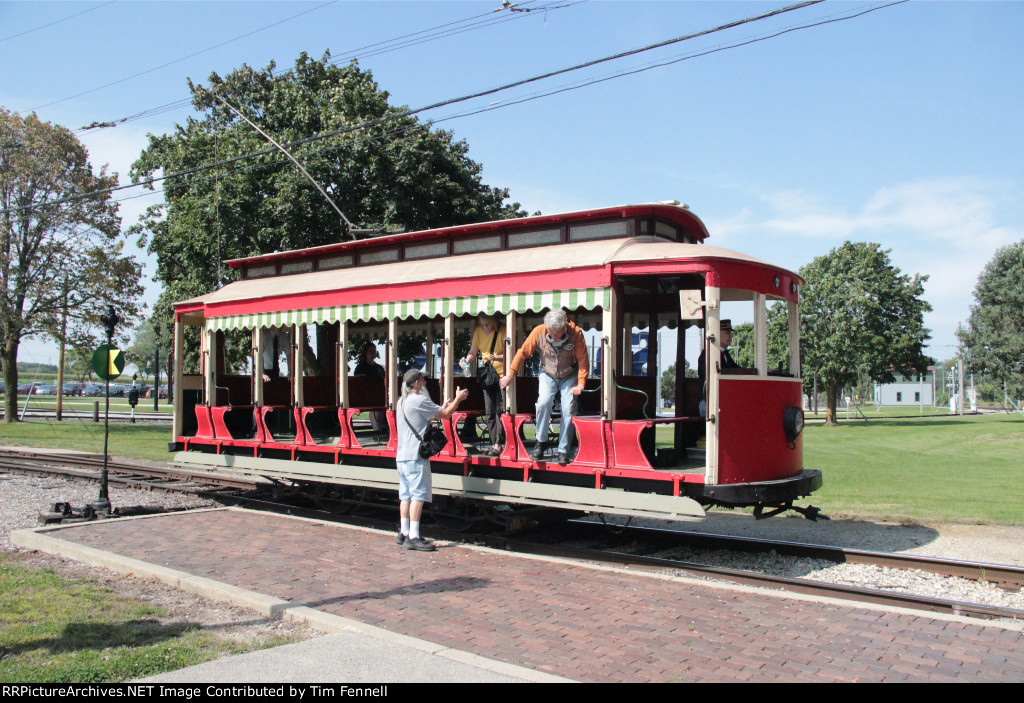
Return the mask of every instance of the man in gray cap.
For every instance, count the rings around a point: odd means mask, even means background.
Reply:
[[[432,486],[429,459],[419,455],[420,440],[432,419],[449,419],[469,393],[468,389],[458,390],[454,398],[441,407],[434,403],[427,392],[425,374],[417,369],[411,369],[403,375],[402,396],[396,408],[397,444],[396,460],[399,476],[399,490],[401,527],[396,539],[397,544],[416,551],[435,551],[435,545],[420,536],[420,524],[424,503],[432,501]]]

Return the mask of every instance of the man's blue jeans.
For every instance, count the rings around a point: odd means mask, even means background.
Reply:
[[[539,377],[539,392],[536,407],[536,418],[537,440],[546,442],[548,435],[555,395],[559,392],[561,399],[561,428],[558,445],[558,453],[567,453],[572,434],[572,417],[575,413],[575,398],[570,391],[577,385],[578,377],[576,372],[564,379],[558,380],[542,372]]]

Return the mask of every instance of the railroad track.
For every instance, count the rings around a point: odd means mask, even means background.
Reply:
[[[224,489],[250,490],[258,487],[261,483],[250,479],[206,474],[202,476],[165,467],[153,467],[132,463],[119,462],[108,459],[108,483],[148,490],[159,490],[203,494],[218,493]],[[13,448],[0,448],[0,471],[34,475],[46,475],[74,480],[98,481],[103,464],[103,457],[85,453],[43,452]]]
[[[135,416],[137,422],[158,422],[170,424],[173,418],[172,413],[141,410],[136,409]],[[70,409],[66,407],[62,409],[63,421],[84,421],[91,422],[94,414],[92,409]],[[25,418],[54,420],[56,416],[56,410],[52,408],[34,408],[30,406],[24,413]],[[112,422],[130,422],[132,415],[131,411],[117,410],[111,410],[109,417]],[[104,410],[101,404],[99,411],[99,422],[103,422]],[[4,418],[4,411],[0,409],[0,418]],[[22,417],[22,411],[19,407],[18,417]]]
[[[432,535],[453,541],[466,541],[523,553],[567,558],[681,575],[691,575],[802,594],[987,619],[1024,619],[1024,611],[1001,607],[768,574],[621,551],[624,544],[642,542],[649,552],[681,547],[752,552],[774,552],[779,555],[823,559],[836,563],[858,563],[898,569],[914,569],[940,575],[995,583],[1008,590],[1019,590],[1024,584],[1024,568],[1012,566],[767,540],[691,533],[645,527],[628,527],[612,534],[600,523],[573,521],[558,532],[559,540],[582,539],[600,542],[600,547],[572,547],[530,539],[453,532],[442,528],[432,529]],[[383,518],[343,516],[315,507],[253,496],[250,492],[259,487],[274,487],[270,483],[163,468],[108,462],[111,483],[153,490],[182,491],[245,507],[393,530],[394,516]],[[0,450],[0,471],[44,474],[76,480],[97,480],[103,458],[92,455],[53,453],[38,454],[28,450]]]
[[[965,561],[925,556],[837,547],[832,546],[713,534],[684,532],[647,527],[629,526],[622,534],[624,539],[639,540],[656,547],[669,548],[682,546],[700,549],[741,551],[755,553],[774,553],[785,556],[820,559],[835,563],[861,564],[889,568],[921,571],[938,575],[991,583],[1010,591],[1017,591],[1024,588],[1024,568],[1006,565]],[[585,530],[597,531],[597,524],[576,522]]]
[[[620,552],[608,547],[595,548],[566,546],[491,536],[483,539],[488,546],[525,553],[598,562],[674,574],[700,576],[744,585],[779,589],[787,592],[859,602],[893,606],[939,613],[985,619],[1024,619],[1024,610],[923,596],[906,593],[844,585],[793,577],[786,577],[718,566],[713,566],[668,558]],[[1024,568],[1001,565],[979,565],[979,574],[985,567],[1001,569],[1013,581],[1024,579]],[[964,570],[964,562],[936,559],[932,562],[947,562],[953,571],[960,572]],[[900,555],[885,553],[876,553],[883,555],[889,564],[895,563]],[[893,567],[892,568],[918,568],[915,566]],[[865,556],[871,552],[860,552]]]

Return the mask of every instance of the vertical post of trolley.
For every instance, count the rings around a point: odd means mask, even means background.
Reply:
[[[210,320],[207,320],[203,330],[203,337],[205,348],[205,356],[206,360],[204,381],[206,404],[210,407],[217,405],[216,384],[217,356],[216,331],[214,330]]]
[[[441,402],[443,402],[454,397],[454,377],[453,373],[454,357],[455,321],[455,317],[454,313],[450,313],[445,317],[444,338],[444,343],[442,348],[443,385]]]
[[[767,339],[767,299],[764,293],[755,292],[753,296],[754,310],[755,367],[759,376],[767,376],[768,364]]]
[[[293,382],[293,401],[294,407],[302,407],[304,404],[304,393],[303,372],[304,364],[303,353],[305,345],[305,325],[301,323],[292,324],[292,350],[293,358],[291,363],[289,369],[294,375]],[[297,437],[299,427],[297,427]],[[297,417],[296,422],[299,421]]]
[[[339,322],[339,330],[337,360],[337,371],[338,375],[337,392],[338,396],[337,398],[338,406],[342,408],[348,408],[348,323],[346,319]]]
[[[182,390],[184,333],[184,325],[180,314],[174,314],[174,332],[173,377],[168,379],[169,387],[168,400],[172,405],[172,413],[173,441],[184,434],[184,403]]]
[[[721,336],[720,321],[720,297],[721,293],[719,288],[708,285],[706,289],[706,323],[704,343],[705,347],[707,395],[706,428],[706,468],[705,481],[706,485],[713,485],[718,483],[719,451],[719,390],[721,358],[720,343]]]
[[[253,333],[254,364],[253,362],[254,385],[253,404],[257,409],[263,406],[264,402],[263,358],[264,351],[263,346],[263,338],[262,329],[258,326],[254,326],[252,333]]]
[[[800,352],[800,334],[799,303],[796,301],[788,301],[789,349],[790,358],[789,363],[790,374],[795,378],[802,379],[801,361]]]
[[[387,384],[388,396],[386,400],[388,409],[394,411],[397,407],[397,401],[400,394],[400,384],[398,376],[398,319],[393,316],[388,321],[388,343],[387,366]]]
[[[505,373],[508,373],[515,352],[518,348],[517,343],[517,313],[513,309],[506,313],[505,327],[506,331],[506,338],[504,342],[504,365]],[[518,414],[517,399],[517,379],[514,375],[506,391],[505,404],[506,412],[512,416]]]
[[[612,421],[616,420],[615,397],[615,383],[614,376],[618,361],[619,342],[622,338],[622,334],[617,325],[618,309],[617,293],[614,286],[610,286],[608,290],[608,302],[602,312],[602,335],[603,347],[601,364],[602,376],[602,408],[605,421]]]

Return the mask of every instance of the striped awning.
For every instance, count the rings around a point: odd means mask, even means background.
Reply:
[[[535,312],[557,307],[572,310],[583,308],[589,310],[608,307],[610,294],[610,288],[587,288],[556,291],[549,291],[391,302],[317,308],[214,317],[209,317],[206,324],[211,330],[247,329],[297,324],[347,322],[366,322],[393,319],[409,319],[445,317],[451,313],[456,316],[516,312]]]

